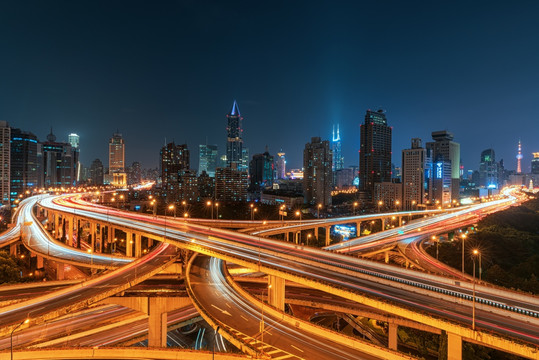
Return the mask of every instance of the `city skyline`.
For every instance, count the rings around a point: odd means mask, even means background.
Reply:
[[[397,2],[328,7],[321,3],[276,3],[269,7],[247,3],[201,5],[170,3],[149,6],[142,2],[119,2],[110,4],[83,2],[61,5],[33,2],[30,8],[20,3],[2,4],[0,31],[9,35],[0,40],[4,51],[0,66],[3,85],[0,89],[0,119],[26,131],[31,131],[43,141],[51,126],[63,142],[72,131],[81,136],[81,160],[86,167],[96,158],[106,161],[108,138],[118,129],[127,141],[126,165],[139,160],[145,168],[158,166],[158,151],[166,139],[188,144],[197,167],[195,151],[201,143],[218,144],[221,155],[225,153],[226,116],[234,99],[238,102],[244,121],[244,144],[252,154],[262,153],[268,144],[271,155],[283,148],[290,168],[301,168],[302,148],[314,136],[330,140],[333,124],[340,124],[344,166],[358,165],[359,127],[365,110],[383,108],[394,130],[393,149],[395,154],[408,147],[411,138],[429,141],[431,132],[447,129],[462,146],[462,159],[465,169],[478,169],[481,151],[492,147],[508,169],[516,169],[516,149],[519,138],[523,147],[523,171],[528,173],[533,153],[539,150],[539,144],[534,136],[539,109],[534,106],[538,76],[535,67],[539,54],[533,37],[539,29],[534,17],[539,7],[536,3],[502,4],[406,4]],[[231,16],[235,25],[223,26]],[[393,156],[392,161],[399,165],[400,156]]]

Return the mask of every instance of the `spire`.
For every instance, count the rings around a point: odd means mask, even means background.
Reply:
[[[232,116],[241,116],[236,100],[234,100],[232,108],[230,114]]]
[[[47,141],[50,142],[56,142],[56,137],[53,133],[53,130],[51,126],[50,132],[47,136]]]

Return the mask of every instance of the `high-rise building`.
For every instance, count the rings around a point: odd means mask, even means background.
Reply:
[[[438,200],[440,202],[445,205],[453,200],[459,201],[460,169],[460,144],[453,141],[453,134],[448,131],[445,130],[432,132],[432,139],[435,141],[426,143],[426,148],[431,151],[431,155],[433,160],[434,179],[442,179],[437,176],[442,174],[438,171],[443,169],[444,186],[449,185],[449,189],[445,188],[442,193],[438,188],[437,194],[444,194],[443,199],[438,197],[434,201]],[[449,163],[450,174],[447,174],[447,167]],[[448,184],[446,183],[448,178],[450,179]],[[447,198],[447,194],[449,194],[449,198]]]
[[[335,171],[340,170],[344,168],[344,159],[342,155],[341,146],[341,141],[339,123],[337,126],[337,133],[335,133],[335,127],[333,127],[332,138],[333,163],[333,171]]]
[[[215,177],[215,171],[218,166],[218,149],[217,145],[205,145],[201,144],[199,147],[199,167],[198,171],[200,175],[202,172],[206,172],[210,177]]]
[[[27,190],[36,187],[38,182],[37,149],[38,140],[34,134],[18,129],[11,129],[11,150],[10,195],[11,205],[22,194]]]
[[[187,148],[187,144],[177,145],[172,141],[162,148],[160,154],[161,181],[163,192],[163,196],[172,201],[176,201],[180,199],[180,185],[181,177],[185,171],[190,170],[190,160],[189,151]]]
[[[198,178],[198,190],[200,199],[213,199],[215,195],[215,177],[211,177],[204,171],[203,171]]]
[[[539,152],[534,152],[533,154],[532,152],[533,158],[531,162],[531,173],[534,174],[539,174]]]
[[[517,174],[520,174],[522,171],[521,165],[521,161],[523,157],[522,152],[521,142],[519,139],[518,146],[518,151],[516,156],[517,160]]]
[[[89,179],[91,184],[96,186],[103,185],[104,181],[104,168],[103,164],[100,159],[95,159],[92,163],[89,170]]]
[[[44,180],[44,187],[68,187],[75,186],[76,184],[78,157],[78,152],[68,143],[57,142],[56,137],[52,132],[47,137],[47,141],[42,144]]]
[[[10,169],[11,161],[10,163],[11,151],[11,129],[6,121],[0,121],[0,187],[1,205],[10,205]]]
[[[285,154],[282,150],[277,154],[277,158],[275,162],[276,172],[276,179],[285,179],[286,177],[286,161]]]
[[[118,173],[125,173],[125,145],[122,136],[119,132],[115,132],[109,141],[109,174]]]
[[[266,187],[270,187],[273,185],[274,173],[274,165],[273,156],[270,155],[266,147],[266,151],[262,154],[255,154],[249,165],[250,187],[251,191],[257,192]]]
[[[242,156],[240,166],[239,164],[238,169],[241,171],[248,172],[249,168],[249,162],[250,164],[249,157],[249,149],[245,147],[242,147]]]
[[[72,133],[68,135],[68,141],[73,148],[79,148],[79,144],[80,138],[77,134],[73,133]]]
[[[360,142],[359,165],[359,190],[363,193],[362,198],[369,202],[373,202],[374,183],[391,182],[392,129],[387,123],[385,112],[382,110],[375,111],[367,110],[364,123],[360,125]]]
[[[417,138],[413,138],[411,142],[411,148],[402,150],[402,209],[407,210],[415,209],[426,202],[425,192],[428,188],[427,182],[429,178],[428,171],[431,167],[431,160],[426,149],[422,147],[421,139]]]
[[[215,198],[217,201],[236,202],[246,201],[247,199],[248,177],[247,172],[241,171],[228,167],[224,168],[216,168],[215,187]]]
[[[232,108],[229,114],[227,114],[227,148],[226,152],[227,158],[227,166],[236,169],[242,165],[242,149],[243,145],[242,134],[243,131],[242,126],[242,118],[237,104],[235,100],[234,101]]]
[[[134,161],[128,170],[128,184],[131,185],[136,184],[140,184],[142,181],[142,170],[140,162]]]
[[[499,175],[499,171],[498,164],[495,160],[495,153],[493,149],[488,149],[481,153],[479,173],[480,171],[480,181],[479,185],[485,188],[494,189],[498,188]]]
[[[325,207],[331,204],[331,193],[333,181],[332,164],[333,156],[328,140],[321,141],[320,137],[313,137],[310,142],[305,145],[303,160],[304,168],[303,188],[304,192],[304,202],[310,204],[321,204]]]

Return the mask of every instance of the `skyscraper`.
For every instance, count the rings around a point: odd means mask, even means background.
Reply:
[[[217,145],[204,145],[202,143],[199,147],[199,167],[198,171],[200,175],[204,171],[211,177],[215,177],[215,171],[218,165],[218,149]]]
[[[6,121],[0,121],[0,187],[1,205],[9,205],[10,201],[10,174],[11,138],[11,129]]]
[[[37,186],[38,179],[37,152],[37,138],[34,134],[18,129],[11,129],[11,150],[10,195],[12,205],[19,195],[32,188]]]
[[[216,168],[215,187],[215,200],[229,202],[239,202],[246,201],[247,199],[248,177],[247,172],[241,171],[228,167],[224,168]]]
[[[437,200],[444,204],[453,200],[459,200],[460,170],[460,144],[453,141],[454,136],[451,132],[445,130],[432,132],[432,139],[435,141],[426,143],[426,148],[430,150],[434,166],[434,179],[442,179],[437,175],[442,175],[444,180],[443,182],[444,186],[449,186],[449,189],[443,190],[443,199],[438,196],[435,200]],[[439,190],[437,194],[442,194]],[[446,173],[450,171],[450,175]]]
[[[125,173],[125,146],[123,138],[121,133],[115,132],[109,141],[109,174],[120,173]]]
[[[80,138],[77,134],[73,133],[72,133],[68,135],[68,141],[73,148],[79,148],[79,144]]]
[[[232,108],[229,114],[227,114],[227,153],[226,151],[227,159],[227,166],[236,169],[242,165],[242,149],[243,145],[242,134],[243,131],[242,126],[242,118],[237,104],[235,100],[234,101]]]
[[[70,187],[76,185],[76,177],[78,158],[78,152],[68,143],[57,142],[56,137],[52,132],[47,137],[47,142],[43,143],[42,149],[44,178],[44,187]]]
[[[89,170],[89,175],[90,183],[93,185],[103,185],[104,181],[104,168],[103,164],[100,159],[95,159],[92,163]]]
[[[366,201],[373,202],[374,183],[391,182],[392,129],[387,124],[386,113],[382,110],[375,111],[367,110],[364,123],[360,125],[360,142],[359,165],[359,175],[360,185],[359,189]]]
[[[303,188],[304,192],[304,202],[312,205],[321,203],[324,207],[331,204],[331,193],[333,180],[332,171],[332,162],[333,156],[328,140],[321,141],[320,137],[313,137],[310,142],[305,145],[303,160],[304,168]]]
[[[251,191],[257,192],[265,187],[269,187],[273,185],[274,171],[274,162],[272,157],[267,150],[262,154],[258,154],[254,155],[249,167],[250,185]]]
[[[162,148],[160,152],[160,160],[161,176],[163,195],[164,196],[171,201],[176,201],[180,198],[179,187],[183,172],[190,169],[190,160],[189,151],[186,144],[180,145],[176,145],[173,141]]]
[[[533,158],[531,162],[531,173],[534,174],[539,174],[539,152],[534,152],[533,154],[532,152]]]
[[[479,186],[487,188],[494,189],[498,188],[499,173],[498,164],[495,160],[495,153],[493,149],[488,149],[481,152],[479,174],[480,172],[480,179]]]
[[[335,127],[333,127],[332,138],[333,163],[333,171],[335,171],[340,170],[344,168],[344,159],[342,155],[341,148],[341,142],[339,124],[337,124],[337,132],[335,135]]]
[[[275,162],[276,170],[276,179],[285,179],[286,175],[286,161],[285,154],[282,150],[277,154],[277,158]]]
[[[425,202],[426,181],[428,181],[428,171],[432,165],[426,149],[422,147],[421,139],[417,138],[413,138],[411,142],[411,148],[402,150],[402,185],[403,189],[402,194],[402,209],[407,210],[412,210],[418,205],[424,204]]]

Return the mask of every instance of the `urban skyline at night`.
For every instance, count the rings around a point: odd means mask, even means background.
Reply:
[[[301,148],[314,136],[330,139],[333,125],[340,124],[344,165],[358,165],[359,129],[365,110],[383,108],[394,131],[394,153],[406,148],[413,137],[429,141],[431,131],[450,130],[461,145],[464,169],[478,169],[481,151],[492,147],[508,169],[516,169],[516,144],[520,138],[523,148],[523,171],[529,171],[529,164],[539,145],[534,137],[539,109],[535,108],[538,51],[534,39],[538,26],[533,15],[538,5],[529,1],[510,6],[504,3],[465,3],[440,4],[404,4],[397,2],[326,7],[324,3],[274,3],[268,8],[241,2],[230,4],[211,3],[208,8],[199,4],[166,3],[150,8],[143,2],[107,4],[107,11],[101,11],[100,3],[51,3],[29,2],[31,8],[19,3],[3,3],[0,31],[8,35],[1,40],[4,55],[0,60],[3,85],[0,89],[0,119],[44,139],[51,126],[60,139],[75,131],[81,138],[81,162],[87,167],[95,158],[106,159],[107,140],[118,128],[126,140],[126,164],[139,160],[144,167],[157,167],[158,151],[166,139],[189,144],[195,168],[198,144],[218,144],[220,154],[225,154],[226,115],[236,99],[243,116],[244,144],[252,154],[262,153],[267,145],[272,155],[283,149],[290,167],[301,168]],[[235,19],[233,26],[222,26],[230,17]],[[392,160],[398,166],[400,159],[394,156]]]

